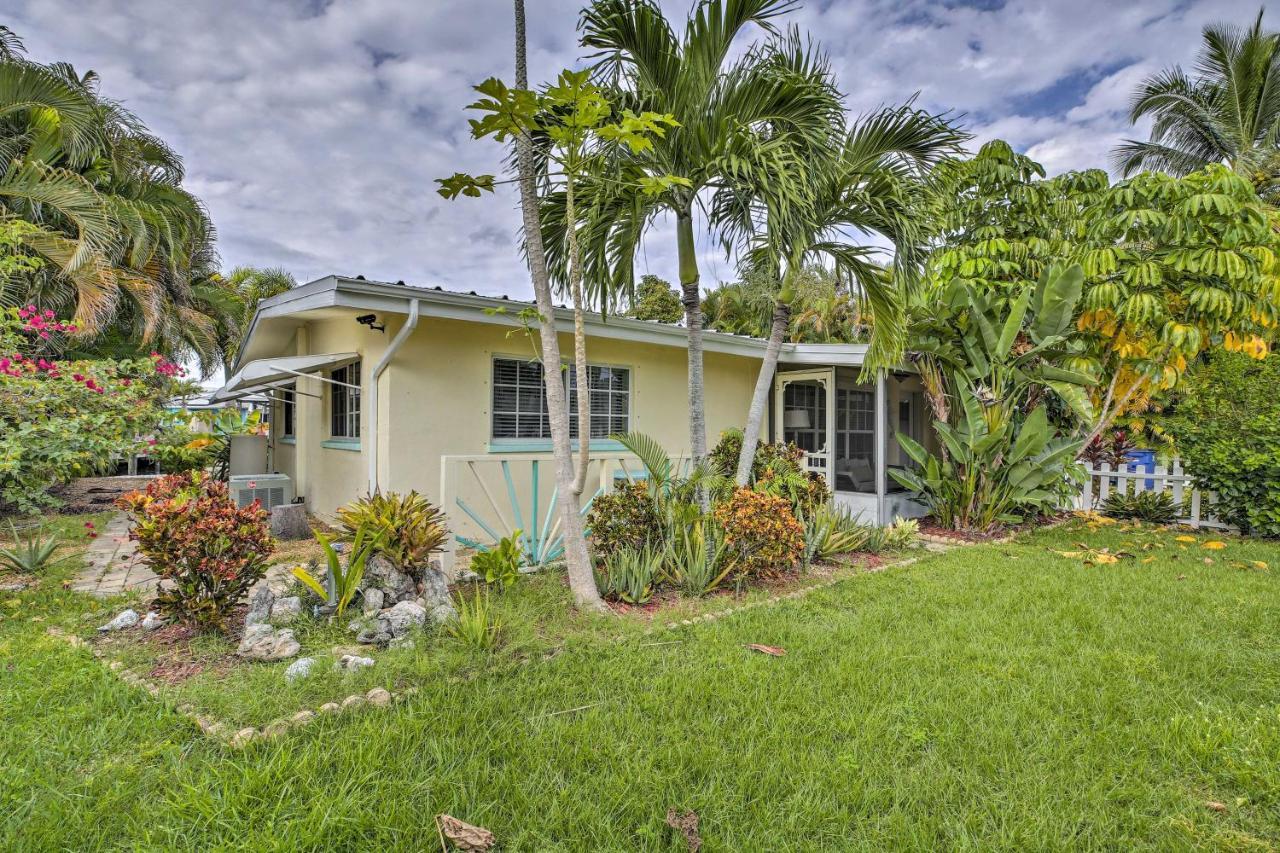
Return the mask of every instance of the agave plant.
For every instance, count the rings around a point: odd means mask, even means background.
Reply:
[[[641,549],[623,548],[615,552],[605,561],[603,566],[596,569],[596,582],[602,596],[637,605],[650,601],[662,566],[663,552],[657,549],[646,547]]]
[[[24,537],[11,520],[9,526],[14,543],[13,547],[0,549],[0,564],[14,572],[22,574],[37,574],[46,570],[58,562],[52,558],[61,542],[59,536],[55,533],[45,538],[43,525],[38,526],[35,530],[27,532]]]

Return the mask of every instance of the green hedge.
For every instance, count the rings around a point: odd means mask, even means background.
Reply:
[[[1218,492],[1218,517],[1253,535],[1280,537],[1280,356],[1274,354],[1259,362],[1239,353],[1217,352],[1188,374],[1187,384],[1168,423],[1185,467],[1201,488]]]

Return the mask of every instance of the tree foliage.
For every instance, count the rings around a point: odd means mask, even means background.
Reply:
[[[679,322],[683,314],[679,293],[665,280],[655,275],[647,274],[642,276],[636,288],[635,296],[627,313],[628,316],[638,319],[674,324]]]
[[[1248,29],[1223,23],[1205,26],[1193,76],[1177,65],[1145,79],[1133,95],[1129,119],[1134,123],[1145,118],[1154,119],[1148,141],[1128,140],[1115,151],[1114,161],[1126,176],[1145,169],[1183,175],[1223,162],[1252,183],[1262,196],[1272,200],[1280,188],[1280,34],[1262,30],[1263,10]]]
[[[10,38],[0,56],[0,219],[28,224],[13,251],[42,261],[37,268],[6,276],[0,283],[0,301],[14,306],[32,303],[74,316],[83,345],[101,340],[111,352],[136,356],[155,349],[171,357],[195,355],[205,369],[216,365],[217,329],[229,307],[217,280],[213,227],[200,201],[182,187],[183,169],[180,157],[127,109],[99,93],[100,78],[92,71],[81,75],[67,63],[42,65],[24,58],[20,41]]]

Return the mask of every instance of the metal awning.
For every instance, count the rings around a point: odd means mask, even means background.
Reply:
[[[210,396],[210,402],[223,402],[241,397],[294,381],[298,377],[311,375],[355,361],[360,357],[358,353],[345,352],[302,356],[259,359],[248,363],[229,379],[224,386]],[[318,377],[323,381],[344,385],[322,377]]]

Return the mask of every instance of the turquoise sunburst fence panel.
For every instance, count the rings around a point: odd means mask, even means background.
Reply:
[[[520,542],[527,566],[543,566],[562,557],[565,545],[557,505],[558,495],[553,458],[513,454],[458,457],[443,457],[442,462],[442,499],[445,505],[465,517],[476,529],[455,534],[457,544],[478,550],[487,550],[517,530],[521,531]],[[595,497],[611,489],[614,478],[632,480],[639,470],[638,461],[615,456],[591,459],[587,484],[580,512],[585,517]]]

